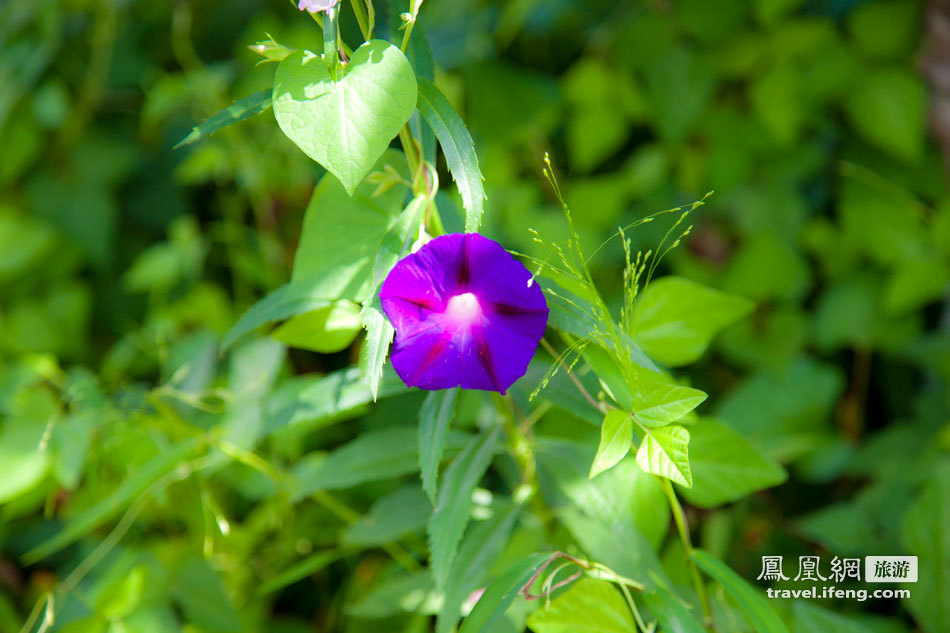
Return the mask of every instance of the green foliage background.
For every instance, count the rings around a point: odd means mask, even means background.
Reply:
[[[7,0],[0,13],[0,633],[20,631],[34,607],[56,613],[52,631],[425,631],[442,600],[424,566],[429,501],[419,485],[415,424],[425,396],[384,375],[377,405],[359,376],[358,296],[309,306],[305,322],[287,321],[270,336],[245,336],[219,355],[224,336],[248,307],[304,270],[358,259],[371,236],[353,235],[342,188],[322,184],[317,192],[340,221],[309,232],[322,240],[296,254],[310,196],[323,171],[281,134],[270,111],[181,149],[171,149],[200,121],[244,96],[270,89],[275,69],[245,47],[270,35],[287,46],[323,51],[320,28],[285,1]],[[929,89],[918,69],[924,20],[922,1],[674,0],[670,2],[427,0],[413,42],[428,42],[436,64],[434,77],[474,136],[487,196],[481,231],[522,253],[545,258],[529,227],[551,242],[568,239],[568,226],[541,173],[549,151],[586,252],[638,217],[715,193],[692,217],[692,234],[664,260],[665,271],[755,301],[754,313],[724,331],[703,354],[643,344],[650,356],[676,367],[685,382],[708,393],[690,444],[693,490],[682,489],[695,543],[703,548],[718,631],[764,630],[715,570],[716,556],[755,586],[763,555],[784,555],[793,574],[799,556],[918,555],[921,578],[906,601],[769,601],[790,631],[949,631],[950,606],[950,198],[941,150],[927,132]],[[505,505],[518,481],[518,460],[502,452],[471,457],[493,461],[488,476],[471,484],[444,472],[440,486],[479,486],[459,561],[474,584],[456,589],[458,601],[536,551],[579,551],[627,575],[654,569],[689,603],[689,574],[660,485],[637,469],[633,456],[588,483],[599,431],[563,374],[543,394],[535,448],[543,502],[522,512]],[[587,579],[528,620],[537,633],[578,629],[577,613],[600,613],[597,631],[633,630],[619,594]],[[449,457],[468,450],[472,430],[496,414],[487,394],[461,393],[445,449]],[[623,254],[616,240],[593,259],[593,275],[611,308],[621,303]],[[448,231],[463,230],[462,200],[446,185],[436,198]],[[550,360],[542,355],[513,393],[523,412]],[[535,603],[517,601],[491,631],[521,630]],[[665,230],[659,221],[628,232],[635,250],[654,247]],[[595,392],[599,387],[589,358],[577,372]],[[343,37],[358,44],[357,24],[344,14]],[[704,304],[694,327],[708,327],[718,317]],[[647,604],[657,617],[676,600]],[[379,29],[397,13],[380,6]]]

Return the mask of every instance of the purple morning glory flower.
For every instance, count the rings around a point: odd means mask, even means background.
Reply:
[[[299,0],[298,5],[298,9],[302,11],[305,10],[313,14],[329,9],[338,4],[339,0]]]
[[[407,385],[429,390],[456,387],[505,392],[526,370],[546,327],[548,310],[543,293],[526,268],[497,243],[476,233],[445,235],[432,240],[396,264],[383,283],[380,295],[382,306],[396,332],[392,356],[393,368]]]

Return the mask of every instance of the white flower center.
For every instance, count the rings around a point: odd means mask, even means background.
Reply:
[[[449,321],[460,326],[466,326],[471,324],[480,319],[482,312],[478,299],[473,293],[463,293],[450,298],[447,305],[445,314]]]

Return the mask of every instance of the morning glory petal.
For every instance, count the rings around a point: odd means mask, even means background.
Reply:
[[[432,240],[396,264],[384,282],[380,294],[382,305],[396,332],[392,358],[393,367],[407,385],[429,390],[456,387],[505,392],[526,370],[546,327],[548,310],[543,293],[526,268],[497,243],[477,233],[445,235]]]

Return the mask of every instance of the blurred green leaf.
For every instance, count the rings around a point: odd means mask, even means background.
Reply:
[[[643,593],[643,598],[665,631],[672,633],[700,633],[704,631],[703,627],[690,611],[681,599],[663,587],[656,586],[650,590]]]
[[[259,114],[270,108],[272,104],[272,91],[266,90],[251,94],[239,100],[203,121],[198,125],[192,128],[191,132],[176,144],[173,149],[189,145],[205,138],[209,137],[222,128],[232,125]]]
[[[101,409],[93,409],[66,416],[57,422],[51,439],[56,455],[54,470],[57,479],[62,487],[67,490],[73,490],[78,486],[89,455],[89,450],[95,434],[97,425],[101,420],[105,412]]]
[[[344,553],[335,549],[317,552],[299,561],[284,571],[260,585],[257,589],[258,595],[265,595],[273,593],[316,573],[341,557]]]
[[[923,629],[937,633],[946,631],[950,618],[950,538],[946,528],[950,521],[950,464],[945,457],[935,470],[932,477],[903,520],[903,543],[909,553],[918,556],[918,583],[913,586],[910,598],[906,600],[907,606]]]
[[[701,356],[717,331],[747,315],[753,308],[752,302],[743,298],[729,295],[678,277],[665,277],[650,283],[637,306],[635,340],[649,356],[671,366],[679,366],[696,360]]]
[[[141,602],[147,577],[146,566],[138,565],[100,591],[95,606],[96,613],[109,620],[121,620],[134,611]]]
[[[44,436],[47,429],[57,416],[56,403],[42,392],[35,391],[21,397],[16,412],[5,420],[0,430],[0,460],[4,475],[0,482],[0,504],[5,503],[32,489],[45,477],[53,464]]]
[[[635,541],[643,544],[643,551],[630,551],[631,556],[644,556],[666,536],[670,518],[670,508],[658,478],[644,471],[630,458],[620,461],[617,465],[592,480],[588,475],[595,447],[571,441],[544,437],[538,439],[536,452],[542,489],[550,504],[556,508],[573,505],[611,530],[615,530],[617,542]],[[599,557],[598,552],[588,550],[591,556]],[[599,547],[609,547],[606,541]]]
[[[287,284],[268,294],[243,314],[227,333],[222,343],[222,351],[226,350],[242,337],[260,327],[301,314],[305,314],[321,310],[332,310],[333,301],[321,296],[319,278],[305,281]]]
[[[775,23],[802,4],[804,0],[754,0],[753,4],[756,16],[761,22],[767,25],[771,25]]]
[[[423,531],[432,507],[426,495],[414,484],[379,498],[370,509],[368,513],[345,529],[341,542],[346,546],[371,547],[396,542],[406,535]]]
[[[201,629],[214,632],[227,633],[240,631],[242,627],[240,619],[226,593],[219,574],[214,571],[205,560],[196,556],[191,556],[184,561],[177,571],[172,589],[173,594],[181,607],[188,621]]]
[[[537,610],[528,618],[528,625],[538,633],[633,633],[635,629],[632,614],[617,588],[607,581],[584,577],[577,581],[566,591],[543,608]]]
[[[325,376],[299,376],[283,382],[270,396],[266,404],[266,432],[271,433],[286,428],[293,429],[297,427],[309,429],[319,428],[347,418],[354,417],[366,411],[366,405],[374,401],[374,395],[361,377],[359,369],[354,367],[332,373]],[[406,387],[394,376],[381,383],[381,398],[404,392]]]
[[[804,601],[796,601],[792,608],[794,631],[808,631],[816,633],[903,633],[908,630],[901,622],[870,615],[856,614],[843,615]]]
[[[574,106],[567,122],[567,140],[570,151],[568,156],[571,166],[581,172],[591,171],[623,146],[630,129],[629,114],[620,104],[625,92],[627,100],[643,102],[645,98],[633,84],[626,74],[598,59],[584,57],[568,69],[561,81],[566,100]]]
[[[681,141],[694,127],[712,95],[714,84],[713,76],[704,65],[702,59],[686,47],[677,46],[654,58],[646,69],[647,91],[652,110],[653,123],[661,136],[672,142]]]
[[[466,68],[465,78],[469,127],[478,139],[508,144],[551,128],[557,121],[556,115],[560,107],[556,82],[549,76],[523,67],[496,61],[476,63]],[[497,94],[505,94],[508,98],[504,100],[496,99]],[[518,107],[510,107],[513,102]]]
[[[301,499],[318,491],[348,488],[366,482],[392,478],[417,472],[419,467],[415,427],[409,426],[394,426],[363,433],[352,441],[326,455],[316,454],[302,460],[292,469],[296,483],[294,499]],[[447,439],[449,448],[456,449],[468,439],[467,435],[453,434]]]
[[[439,611],[436,626],[436,633],[450,633],[455,630],[463,603],[468,596],[483,583],[485,577],[508,543],[514,525],[522,508],[521,504],[510,503],[498,509],[488,520],[471,525],[460,545],[457,557],[453,563],[445,589],[443,608]]]
[[[349,300],[338,300],[325,307],[293,316],[271,332],[270,336],[290,346],[326,354],[339,352],[347,348],[353,341],[362,328],[359,305]]]
[[[449,426],[455,414],[455,406],[459,388],[432,391],[426,398],[419,412],[418,438],[420,469],[423,489],[434,506],[436,501],[438,466],[441,459]]]
[[[437,500],[427,526],[429,540],[430,562],[436,586],[443,589],[446,585],[451,566],[457,555],[458,547],[470,518],[473,491],[490,465],[499,433],[497,428],[489,432],[484,430],[480,435],[469,440],[465,447],[452,461],[445,472]]]
[[[693,477],[693,487],[680,491],[692,505],[704,508],[713,507],[734,501],[756,491],[783,483],[787,478],[787,473],[779,464],[763,455],[741,435],[725,424],[712,419],[702,419],[690,427],[690,467]]]
[[[759,590],[755,589],[726,565],[705,551],[695,549],[691,557],[700,569],[720,584],[736,603],[744,615],[748,617],[755,630],[759,633],[788,633],[785,626],[772,609]]]
[[[490,633],[498,619],[502,617],[514,600],[519,592],[541,566],[551,557],[547,553],[537,553],[523,559],[511,567],[495,581],[487,587],[470,614],[464,621],[458,633]]]
[[[949,267],[937,258],[905,261],[901,263],[886,281],[883,293],[883,307],[890,314],[900,314],[917,310],[941,297],[950,278]]]
[[[750,86],[750,101],[755,114],[780,146],[790,146],[798,140],[805,119],[807,103],[803,97],[800,87],[800,76],[796,68],[787,65],[773,67]]]
[[[733,425],[771,458],[784,462],[807,452],[816,444],[815,439],[828,425],[833,407],[844,387],[843,377],[838,368],[803,357],[778,370],[764,370],[748,376],[720,401],[714,411],[714,415]]]
[[[828,287],[819,299],[815,310],[813,323],[815,341],[821,350],[832,350],[850,346],[869,347],[875,342],[879,321],[881,298],[881,288],[877,279],[869,275],[856,275]]]
[[[123,481],[115,490],[96,503],[70,518],[63,528],[53,536],[27,552],[23,557],[23,561],[32,562],[40,560],[56,552],[88,534],[117,515],[152,485],[179,466],[181,462],[194,454],[200,443],[196,437],[165,448]]]
[[[758,301],[781,300],[800,300],[809,289],[811,282],[811,275],[807,261],[792,245],[776,236],[775,231],[767,230],[757,232],[747,238],[744,244],[733,257],[723,278],[723,288],[729,292],[738,294]]]
[[[648,587],[669,582],[656,554],[642,533],[629,523],[619,522],[610,523],[601,519],[586,516],[576,508],[565,508],[557,513],[558,519],[564,524],[580,548],[588,555],[589,559],[605,564],[617,573],[644,583]],[[615,468],[604,475],[613,473]]]
[[[899,68],[886,68],[869,72],[858,81],[846,104],[846,111],[853,126],[867,141],[901,159],[916,163],[922,156],[926,126],[926,91],[921,79],[916,75]]]
[[[892,184],[881,182],[860,168],[849,164],[846,168],[852,176],[843,182],[837,204],[837,210],[844,228],[847,240],[873,260],[885,266],[891,266],[900,261],[927,258],[933,255],[928,252],[926,229],[921,219],[925,214],[918,201],[904,191],[894,189]],[[839,250],[851,244],[832,243],[832,247]]]
[[[54,233],[43,224],[28,216],[22,215],[5,206],[0,206],[0,283],[8,282],[31,270],[54,246]]]
[[[381,582],[358,601],[351,604],[346,610],[348,614],[355,617],[381,619],[404,613],[417,613],[434,614],[438,608],[438,597],[435,593],[430,571],[426,570],[407,574],[396,575]]]
[[[888,58],[898,58],[911,55],[917,42],[921,18],[921,7],[918,3],[907,0],[889,0],[862,3],[849,13],[847,19],[848,29],[857,47],[865,54],[871,57]]]
[[[364,182],[350,196],[336,178],[324,176],[314,191],[306,210],[293,267],[292,283],[310,283],[313,296],[328,299],[348,299],[361,302],[371,290],[379,247],[393,220],[401,213],[406,192],[402,185],[396,185],[381,191],[372,183]],[[406,179],[405,160],[401,152],[388,149],[373,167],[373,173]]]

